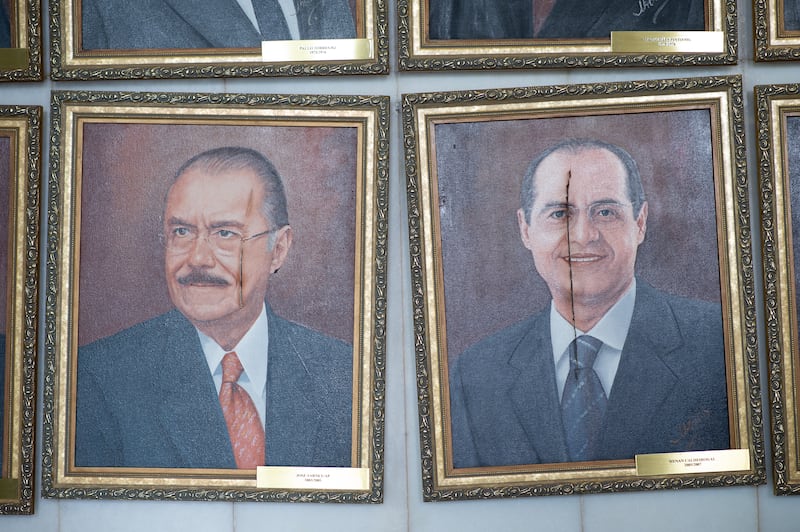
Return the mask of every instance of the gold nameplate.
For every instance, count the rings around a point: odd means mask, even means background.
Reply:
[[[8,70],[13,69],[23,69],[28,67],[28,48],[0,48],[0,68]]]
[[[359,39],[300,40],[262,41],[262,61],[290,61],[292,62],[332,60],[340,61],[372,59],[372,39],[359,38]]]
[[[611,31],[611,51],[617,53],[670,53],[674,52],[689,53],[723,53],[725,44],[724,37],[724,32],[686,31]]]
[[[272,466],[259,466],[257,470],[257,488],[268,488],[300,490],[369,490],[370,477],[368,468],[320,467],[294,467]]]
[[[658,475],[657,476],[687,473],[709,473],[733,471],[747,471],[750,467],[750,454],[749,449],[730,449],[728,450],[698,451],[670,453],[644,454],[635,456],[636,468],[636,474],[641,476]]]
[[[4,478],[6,479],[0,479],[0,500],[7,499],[19,499],[19,479]]]

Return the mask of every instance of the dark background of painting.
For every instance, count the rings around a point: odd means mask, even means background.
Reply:
[[[293,126],[86,123],[83,130],[81,208],[78,342],[80,346],[172,309],[163,272],[163,250],[159,238],[164,198],[176,170],[188,159],[201,151],[222,146],[241,146],[259,150],[272,161],[283,178],[287,196],[290,225],[294,232],[294,243],[282,268],[271,277],[268,298],[273,309],[280,315],[351,343],[353,339],[353,316],[357,142],[357,128]]]
[[[447,347],[449,356],[456,356],[474,342],[544,308],[550,301],[549,291],[534,269],[532,257],[520,240],[516,217],[521,179],[535,154],[566,137],[597,138],[623,147],[637,160],[649,206],[646,237],[637,254],[637,276],[665,292],[710,301],[720,301],[720,290],[710,113],[706,110],[677,110],[669,111],[571,117],[506,120],[441,124],[435,127],[446,315]]]

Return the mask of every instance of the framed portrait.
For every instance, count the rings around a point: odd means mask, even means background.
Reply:
[[[53,92],[49,225],[47,322],[45,408],[43,493],[45,497],[254,501],[381,502],[383,478],[383,417],[388,125],[389,101],[386,97],[68,92]]]
[[[744,148],[740,77],[716,77],[403,95],[403,107],[414,319],[424,498],[430,501],[756,484],[765,482]]]
[[[754,0],[754,15],[753,19],[756,61],[798,60],[800,56],[800,4],[795,0]]]
[[[42,79],[42,36],[41,7],[39,1],[29,0],[0,0],[0,81],[34,81]]]
[[[797,255],[800,251],[797,239],[800,234],[800,207],[797,202],[800,197],[800,87],[796,85],[767,85],[755,87],[757,106],[759,160],[759,184],[762,214],[762,254],[764,273],[764,297],[768,368],[770,423],[772,441],[774,490],[778,494],[800,494],[800,440],[798,436],[798,371],[800,367],[797,343],[798,333],[797,303],[798,291]]]
[[[0,514],[33,514],[34,492],[36,381],[36,363],[38,319],[38,271],[41,108],[37,106],[0,106],[0,193],[4,199],[0,204],[0,218],[5,229],[0,232],[0,263],[5,271],[0,277],[0,287],[6,295],[5,302],[0,308],[3,326],[0,343]]]
[[[128,2],[124,0],[49,0],[51,27],[51,79],[61,80],[192,78],[380,74],[388,73],[387,9],[385,0],[217,0],[156,0],[145,2]]]
[[[618,0],[611,2],[594,2],[590,0],[527,0],[496,3],[480,0],[400,0],[398,4],[399,22],[399,69],[404,70],[481,70],[580,67],[671,66],[736,64],[737,59],[736,0]]]

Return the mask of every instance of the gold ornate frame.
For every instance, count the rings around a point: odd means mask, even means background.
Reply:
[[[0,81],[36,81],[42,79],[42,30],[41,5],[38,0],[12,0],[13,5],[11,34],[13,47],[0,50]]]
[[[79,0],[49,0],[51,50],[50,55],[51,79],[57,80],[136,79],[191,78],[320,76],[333,75],[388,74],[387,6],[385,0],[356,0],[356,17],[357,39],[333,39],[325,41],[293,41],[306,44],[304,51],[291,44],[277,56],[254,49],[211,48],[207,49],[144,49],[83,51],[79,41]],[[331,48],[338,48],[335,52],[325,51]]]
[[[797,250],[793,240],[797,229],[792,222],[792,211],[799,207],[792,200],[792,191],[796,186],[790,175],[798,170],[789,166],[789,137],[787,133],[788,119],[800,119],[800,85],[766,85],[755,87],[757,106],[759,160],[759,184],[762,214],[762,259],[764,271],[764,300],[768,365],[770,422],[772,443],[774,489],[777,494],[800,494],[800,439],[798,435],[798,362],[797,265],[792,256]]]
[[[8,269],[5,274],[7,291],[5,333],[5,380],[0,391],[6,396],[4,441],[0,441],[1,463],[6,463],[6,473],[0,476],[0,514],[33,514],[34,498],[36,403],[38,324],[39,193],[41,180],[40,163],[41,139],[41,106],[1,106],[0,111],[0,136],[10,139],[11,161],[4,161],[11,169],[8,186],[9,196],[5,200],[8,204]]]
[[[734,76],[413,94],[403,96],[403,122],[408,198],[413,303],[424,499],[433,501],[758,484],[766,482],[758,375],[754,289],[743,127],[741,78]],[[712,205],[696,206],[689,219],[702,212],[709,228],[702,230],[710,242],[691,263],[719,262],[719,293],[723,323],[730,448],[710,457],[722,464],[727,456],[738,455],[738,463],[699,472],[690,468],[640,467],[631,459],[588,462],[453,468],[448,369],[449,351],[455,343],[471,345],[476,339],[460,340],[495,317],[510,324],[522,318],[505,316],[522,300],[536,298],[531,285],[521,285],[519,280],[531,278],[529,251],[512,251],[521,247],[517,233],[515,245],[504,245],[503,232],[516,232],[516,223],[493,220],[508,209],[492,198],[507,190],[518,191],[521,176],[535,152],[527,145],[552,143],[566,135],[559,126],[544,132],[545,120],[588,120],[577,127],[613,142],[608,125],[599,126],[597,120],[626,120],[656,112],[668,115],[705,109],[706,159],[714,178],[700,172]],[[438,170],[448,151],[455,150],[450,167],[462,168],[445,189]],[[658,147],[652,132],[625,133],[623,121],[614,134],[640,136],[645,150]],[[490,298],[503,277],[514,279],[498,303]],[[704,460],[689,452],[666,455],[676,463]],[[459,323],[463,301],[469,301],[476,319]],[[436,136],[456,127],[464,128],[464,137],[447,137],[437,145]],[[672,178],[674,154],[664,153],[662,173]],[[486,282],[475,286],[465,281],[473,270],[482,270]],[[457,228],[474,218],[473,224],[464,237]],[[686,231],[672,232],[674,242],[685,239]],[[686,278],[680,274],[670,287],[680,287]],[[467,208],[456,198],[461,194],[471,202]],[[687,208],[672,198],[659,202],[675,202],[674,209]],[[522,260],[527,266],[514,269],[513,264]],[[488,149],[491,137],[503,136]],[[658,259],[649,262],[651,270],[657,269]],[[469,138],[481,139],[478,144],[467,144]],[[508,269],[503,274],[490,276],[500,268]],[[512,145],[498,154],[497,146]],[[463,220],[454,213],[470,212]],[[474,214],[485,205],[485,215]],[[508,162],[520,152],[520,161]],[[676,276],[667,267],[666,278]],[[528,134],[519,134],[516,123]],[[526,294],[515,299],[514,291]]]
[[[761,61],[797,60],[800,56],[800,28],[792,30],[786,29],[783,8],[783,0],[754,0],[754,15],[753,23],[754,29],[755,59]]]
[[[387,97],[71,92],[53,92],[49,206],[46,321],[49,332],[45,345],[46,364],[43,493],[44,497],[381,503],[383,492],[383,404],[385,348],[388,140],[389,101]],[[133,216],[135,203],[150,203],[154,210],[163,210],[163,193],[158,184],[178,169],[166,170],[187,153],[218,146],[241,144],[265,151],[287,135],[306,141],[271,149],[270,159],[279,154],[287,171],[274,162],[287,183],[290,214],[295,204],[294,224],[304,225],[306,251],[325,244],[322,234],[345,242],[337,252],[317,250],[313,257],[345,257],[339,263],[298,264],[287,269],[297,282],[270,284],[270,305],[288,317],[353,344],[352,436],[351,467],[323,468],[333,483],[321,488],[312,481],[320,471],[304,476],[303,467],[289,467],[283,480],[268,466],[266,485],[254,473],[232,469],[97,467],[76,467],[74,454],[76,362],[80,335],[95,326],[105,300],[123,294],[126,280],[112,281],[92,308],[91,289],[104,283],[97,275],[81,276],[94,256],[85,250],[91,217],[93,189],[100,189],[100,181],[89,182],[90,175],[106,175],[114,184],[116,199],[105,198],[101,203],[123,201],[106,212],[122,216],[104,223],[109,214],[95,218],[94,228],[121,223],[126,239],[115,238],[112,230],[106,240],[124,250],[128,239],[135,243],[129,249],[137,255],[159,246],[138,236],[137,227],[161,215]],[[113,135],[139,135],[119,145],[113,156],[101,163],[86,156],[93,142],[96,151],[107,134],[88,135],[99,126]],[[141,304],[131,301],[120,307],[118,330],[142,319],[127,314]],[[308,187],[315,174],[329,195],[324,206]],[[331,271],[329,287],[307,277],[316,267]],[[336,214],[315,232],[309,225],[335,205]],[[159,273],[147,273],[140,264],[138,277],[153,275],[154,287],[163,284]],[[299,318],[284,311],[293,305],[295,309],[316,309]],[[147,201],[130,201],[133,189],[145,190]],[[144,152],[126,152],[124,145],[148,145]],[[317,303],[335,299],[331,293],[340,295],[334,308]],[[158,150],[169,137],[176,139],[173,148]],[[145,180],[131,186],[127,171]],[[164,298],[157,289],[144,300]],[[147,170],[143,156],[155,165]],[[120,270],[101,266],[97,272]],[[321,325],[305,320],[319,318]],[[343,311],[351,303],[352,314]]]
[[[732,0],[706,0],[706,23],[705,32],[652,32],[634,37],[634,44],[612,45],[612,38],[600,39],[579,38],[563,39],[435,40],[428,38],[428,0],[400,0],[398,4],[399,22],[398,36],[399,70],[479,70],[592,67],[667,66],[723,65],[736,63],[738,50],[736,1]],[[677,37],[683,39],[698,39],[685,46],[673,46],[671,40]],[[697,43],[712,36],[716,44],[710,48]],[[639,32],[620,32],[620,42],[627,37],[623,34],[634,34]],[[651,41],[652,47],[644,41]]]

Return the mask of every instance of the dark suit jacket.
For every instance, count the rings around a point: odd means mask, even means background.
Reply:
[[[235,461],[215,386],[195,329],[183,315],[174,310],[79,349],[76,436],[76,466],[235,468]],[[350,346],[300,325],[278,317],[268,309],[269,331],[266,426],[266,461],[268,465],[305,466],[351,466],[352,350]]]
[[[720,306],[668,295],[638,281],[633,317],[610,395],[599,447],[600,459],[631,459],[635,454],[729,448],[725,361],[722,334]],[[450,391],[454,460],[454,467],[491,466],[569,462],[561,418],[549,328],[548,309],[476,343],[456,359],[450,371]]]
[[[430,21],[430,38],[435,39],[494,39],[517,38],[608,38],[611,31],[704,30],[704,0],[556,0],[550,13],[537,34],[533,34],[533,0],[430,0],[431,10]]]
[[[261,36],[235,0],[86,0],[82,0],[82,43],[85,50],[104,49],[253,48],[261,48]],[[301,39],[355,38],[355,25],[347,0],[295,0]]]
[[[0,0],[0,48],[4,48],[11,47],[11,31],[9,13],[8,9],[6,5],[6,0]]]
[[[800,0],[784,0],[784,29],[789,31],[794,30],[800,30]]]

